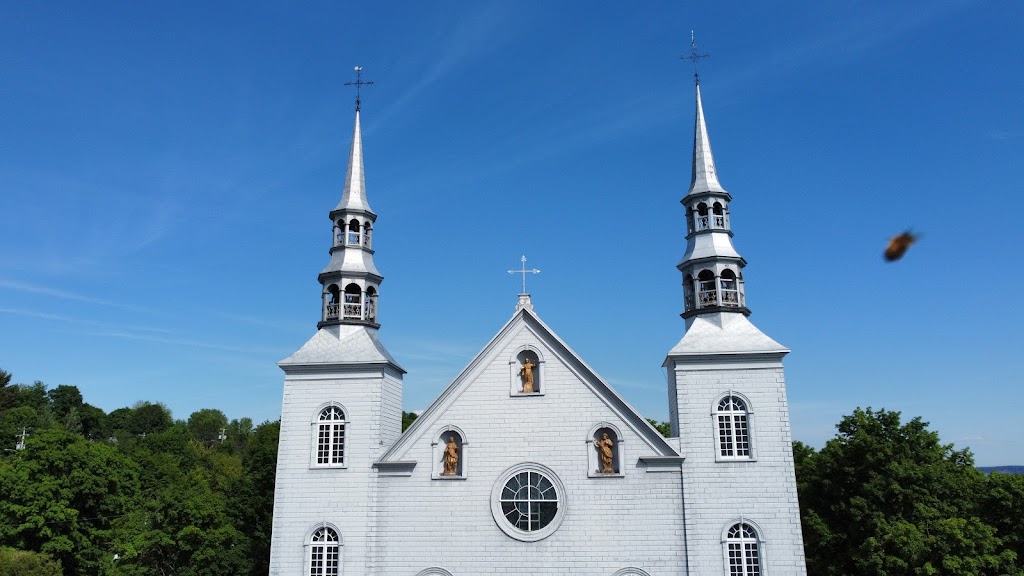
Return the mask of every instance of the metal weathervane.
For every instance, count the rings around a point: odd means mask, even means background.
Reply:
[[[680,57],[681,60],[689,61],[693,63],[695,84],[699,86],[699,76],[698,65],[699,61],[710,57],[710,53],[700,53],[695,42],[694,32],[691,30],[691,53]]]
[[[361,87],[366,86],[373,85],[374,81],[363,81],[361,78],[362,67],[357,65],[354,69],[356,73],[356,80],[353,82],[346,82],[344,86],[355,86],[357,91],[356,100],[356,112],[360,111],[361,99]]]
[[[526,269],[526,263],[527,259],[524,254],[521,258],[521,267],[519,270],[511,269],[507,271],[510,275],[518,274],[522,274],[522,294],[527,294],[526,287],[526,274],[538,274],[542,271],[538,269]]]

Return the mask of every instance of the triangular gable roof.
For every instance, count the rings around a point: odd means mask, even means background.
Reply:
[[[341,326],[331,326],[321,329],[296,352],[278,363],[279,367],[351,364],[390,364],[404,373],[403,369],[378,340],[376,330],[362,326],[354,327],[351,331],[343,330]]]
[[[522,326],[527,327],[541,340],[546,342],[573,372],[655,452],[657,457],[679,458],[679,454],[653,426],[620,396],[549,328],[534,312],[524,307],[518,311],[473,359],[453,381],[409,427],[395,443],[377,461],[382,464],[404,462],[403,458],[423,432],[432,429],[451,403],[470,385],[477,373],[485,368],[497,349]]]

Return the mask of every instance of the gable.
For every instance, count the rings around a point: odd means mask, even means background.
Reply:
[[[389,464],[410,463],[422,457],[422,450],[411,455],[411,448],[431,436],[447,426],[461,426],[468,421],[479,423],[472,428],[489,431],[485,434],[495,440],[517,437],[537,451],[548,440],[546,436],[561,434],[578,434],[581,443],[590,429],[604,422],[631,438],[630,457],[643,456],[678,463],[679,455],[651,425],[605,382],[531,311],[524,308],[514,316],[378,461],[378,468],[387,468]],[[538,391],[532,395],[521,392],[523,383],[519,370],[524,351],[540,363],[534,370]],[[468,442],[481,441],[469,431]]]

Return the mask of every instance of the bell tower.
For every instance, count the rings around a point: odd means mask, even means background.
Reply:
[[[285,372],[275,490],[270,574],[368,574],[375,540],[373,504],[377,496],[373,463],[401,434],[403,376],[405,372],[378,339],[378,292],[382,277],[373,263],[372,233],[376,217],[367,200],[363,165],[359,99],[357,95],[354,128],[342,198],[330,214],[333,229],[330,261],[318,277],[322,290],[321,315],[316,333],[297,351],[277,364]],[[366,84],[357,70],[356,90]]]
[[[358,90],[373,82],[361,80],[361,67],[356,67],[357,80],[346,84],[357,86],[357,96],[353,135],[342,197],[339,203],[329,214],[332,224],[332,244],[329,252],[332,259],[317,278],[322,286],[322,313],[318,328],[339,325],[363,325],[378,328],[378,304],[379,286],[383,279],[374,264],[372,243],[373,229],[377,216],[372,210],[367,200],[362,150],[360,118],[361,101]]]
[[[703,107],[699,76],[695,73],[696,106],[690,188],[681,201],[685,209],[687,247],[678,267],[683,277],[685,334],[668,353],[664,365],[667,369],[671,427],[682,456],[687,561],[691,574],[784,574],[798,576],[806,573],[792,451],[789,416],[782,360],[789,351],[750,323],[742,271],[746,263],[733,246],[730,213],[731,195],[721,186],[714,161]],[[693,54],[683,59],[696,61],[700,57],[692,43]]]

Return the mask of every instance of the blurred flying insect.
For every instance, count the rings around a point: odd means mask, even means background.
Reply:
[[[884,256],[885,260],[890,262],[898,260],[902,258],[911,245],[917,240],[919,236],[912,233],[908,230],[891,238],[887,246],[884,251]]]

